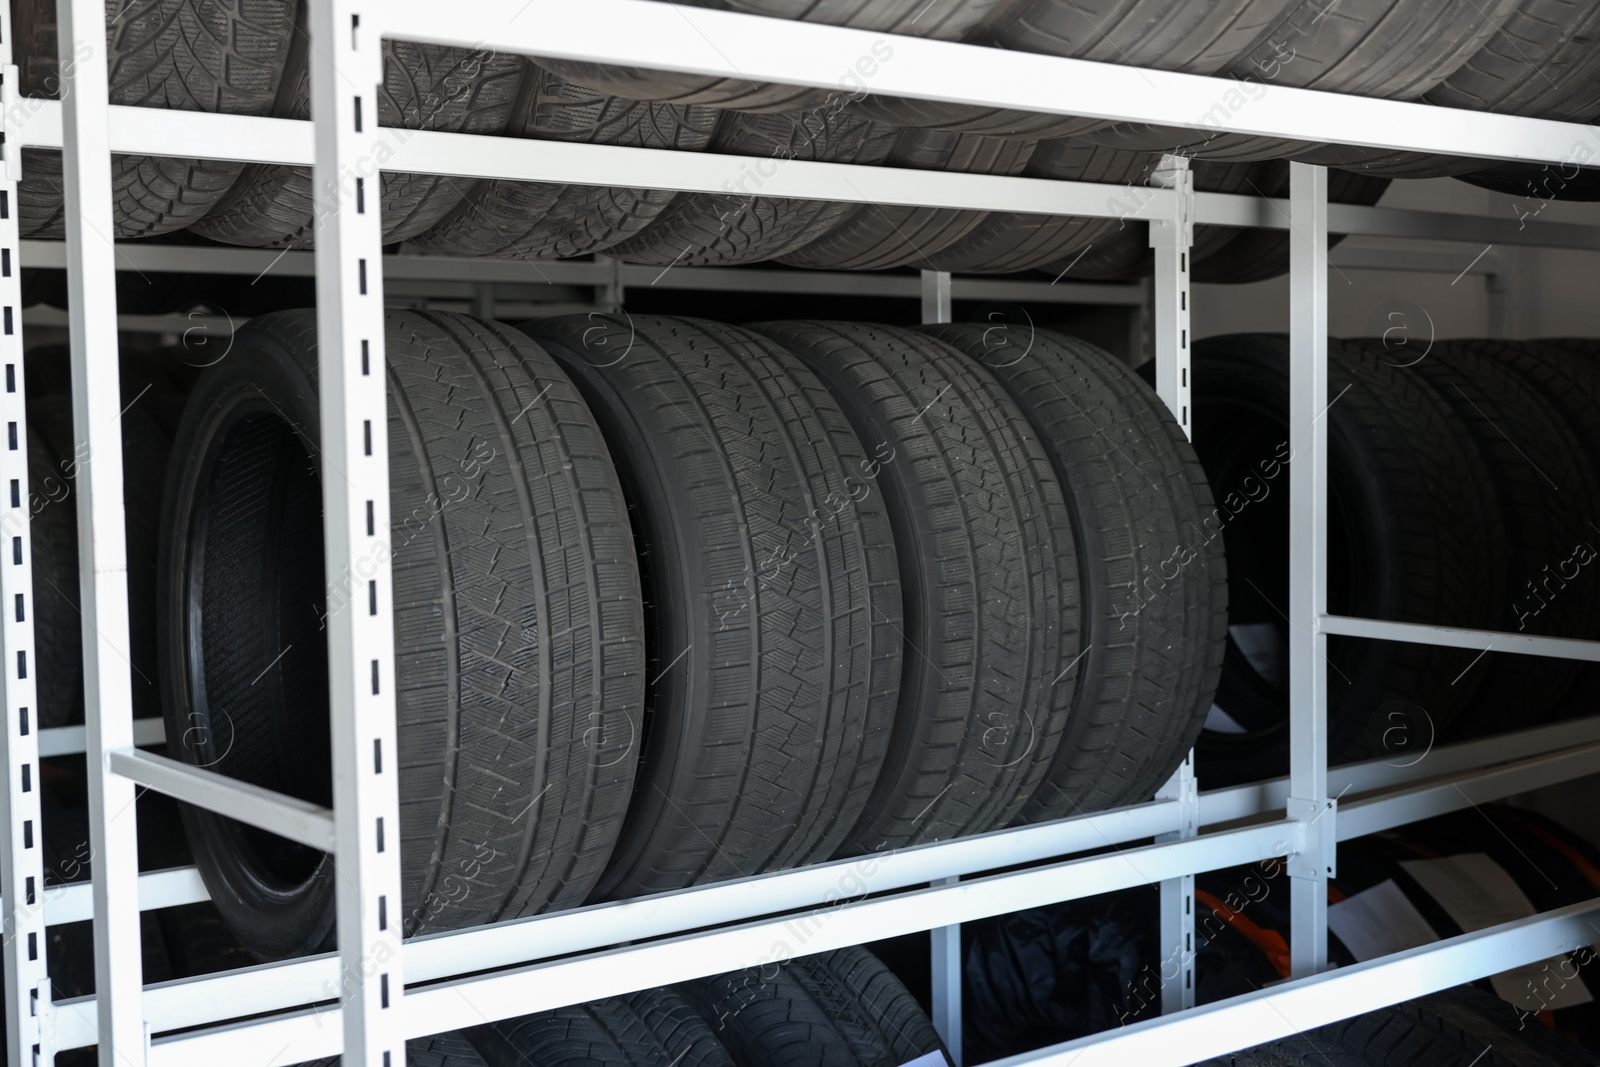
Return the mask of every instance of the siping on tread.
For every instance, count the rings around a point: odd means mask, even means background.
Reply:
[[[1064,490],[1077,542],[1083,612],[1083,651],[1065,731],[1047,776],[1021,813],[1027,822],[1052,819],[1150,799],[1192,747],[1212,702],[1226,627],[1226,567],[1220,540],[1195,541],[1199,518],[1213,503],[1194,451],[1154,392],[1114,357],[1074,338],[1024,324],[927,326],[924,331],[949,343],[989,369],[1014,399],[1040,437]]]
[[[884,756],[900,681],[900,591],[893,539],[880,501],[862,489],[868,457],[828,391],[785,349],[749,331],[699,320],[594,315],[543,320],[528,325],[583,388],[619,461],[638,535],[651,607],[651,711],[643,740],[641,775],[617,857],[597,891],[609,899],[677,888],[826,858],[835,851],[863,808]]]
[[[1080,635],[1078,574],[1072,530],[1055,472],[1024,416],[992,377],[942,342],[912,331],[857,323],[765,323],[757,328],[798,354],[835,393],[869,452],[882,458],[875,479],[894,527],[905,597],[905,674],[887,762],[846,850],[863,853],[990,830],[1010,823],[1043,778],[1060,738],[1070,703]]]

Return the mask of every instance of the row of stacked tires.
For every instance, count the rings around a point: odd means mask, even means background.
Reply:
[[[1149,128],[869,96],[870,72],[835,92],[521,58],[498,53],[387,42],[379,121],[395,128],[391,152],[415,129],[751,155],[753,161],[723,194],[384,174],[382,196],[385,239],[436,252],[535,259],[603,253],[634,262],[664,266],[775,261],[816,268],[873,269],[905,265],[964,272],[1047,270],[1054,275],[1112,280],[1148,273],[1150,252],[1141,231],[1118,218],[1095,219],[777,199],[760,195],[775,170],[791,158],[1144,185],[1162,150],[1194,154],[1199,189],[1271,196],[1286,191],[1288,155],[1358,169],[1334,175],[1329,194],[1335,201],[1374,203],[1391,175],[1454,174],[1484,168],[1480,162]],[[1172,1],[1138,17],[1057,0],[944,2],[945,18],[924,17],[902,0],[813,8],[807,16],[898,32],[984,41],[1002,47],[1157,66],[1338,90],[1577,120],[1600,114],[1600,63],[1585,42],[1600,7],[1564,4],[1554,25],[1545,0],[1453,0],[1422,10],[1376,2],[1348,13],[1329,31],[1320,0],[1258,0],[1221,7]],[[305,118],[309,113],[308,46],[297,1],[147,0],[131,8],[109,0],[112,101],[121,104]],[[123,156],[113,162],[117,237],[175,235],[256,247],[308,247],[316,235],[309,170],[279,165]],[[1193,258],[1198,281],[1244,281],[1284,270],[1287,235],[1202,226]],[[46,97],[59,92],[53,6],[48,0],[14,0],[23,93]],[[58,155],[30,150],[19,194],[22,236],[62,237],[65,211]],[[1586,195],[1577,160],[1533,181],[1488,175],[1484,180],[1539,199]],[[887,39],[862,60],[865,69],[894,61]],[[726,4],[781,16],[790,4]]]
[[[905,265],[969,272],[1047,271],[1102,281],[1148,274],[1151,255],[1142,231],[1119,218],[1095,219],[775,199],[758,195],[778,167],[791,158],[1145,185],[1160,153],[1031,134],[1019,137],[898,126],[861,113],[838,94],[787,115],[612,96],[615,71],[584,72],[485,51],[386,43],[380,122],[396,127],[748,155],[756,158],[724,195],[386,173],[381,184],[385,239],[431,252],[533,259],[602,254],[660,267],[774,261],[813,268],[872,269]],[[111,12],[112,101],[120,104],[308,117],[308,49],[295,0],[243,4],[158,0]],[[312,181],[305,167],[119,155],[114,162],[116,236],[178,238],[259,247],[309,247],[315,236]],[[1194,255],[1197,279],[1241,282],[1283,271],[1287,263],[1285,236],[1202,226]],[[59,155],[29,150],[19,194],[21,236],[58,238],[65,234]],[[24,93],[48,97],[59,91],[52,6],[48,0],[15,0]],[[1196,167],[1201,189],[1282,196],[1287,190],[1286,164],[1215,162]],[[1387,179],[1339,173],[1329,193],[1335,200],[1373,203]],[[1137,189],[1130,190],[1124,215],[1138,208]]]
[[[1395,337],[1329,342],[1328,464],[1328,604],[1335,615],[1564,638],[1600,639],[1600,526],[1600,342],[1580,339],[1539,341],[1451,340],[1420,345]],[[1201,742],[1199,765],[1208,786],[1283,774],[1287,747],[1287,669],[1291,645],[1302,640],[1288,619],[1288,339],[1277,335],[1236,335],[1197,342],[1194,357],[1194,441],[1217,501],[1195,537],[1226,540],[1232,580],[1228,641],[1215,709]],[[1404,766],[1422,760],[1434,743],[1506,732],[1593,711],[1594,665],[1512,653],[1487,639],[1475,647],[1451,648],[1334,636],[1327,641],[1330,763],[1379,758]]]
[[[387,348],[393,582],[403,864],[409,934],[454,928],[918,844],[1147,800],[1186,754],[1212,702],[1223,648],[1227,592],[1220,542],[1191,555],[1171,580],[1150,581],[1174,538],[1201,519],[1211,500],[1195,454],[1155,394],[1112,356],[1063,335],[954,325],[913,330],[848,323],[788,322],[742,328],[699,320],[587,315],[506,326],[452,314],[391,312]],[[336,477],[319,454],[314,313],[257,317],[195,385],[170,451],[152,611],[169,748],[180,758],[311,802],[330,802],[324,626],[334,612],[383,610],[370,573],[323,575],[320,478]],[[266,960],[321,950],[332,942],[331,859],[200,810],[184,809],[188,839],[214,900],[246,946]]]

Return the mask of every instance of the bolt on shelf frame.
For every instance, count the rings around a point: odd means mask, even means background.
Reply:
[[[1188,762],[1149,804],[400,943],[398,854],[381,843],[397,809],[385,434],[360,448],[363,427],[385,419],[382,249],[376,189],[384,170],[717,192],[745,161],[738,157],[415,131],[394,139],[375,120],[383,37],[830,88],[876,43],[892,49],[870,86],[882,94],[1144,123],[1571,166],[1600,157],[1594,128],[1263,85],[1239,108],[1229,81],[631,0],[474,0],[444,20],[423,0],[311,0],[313,121],[168,112],[108,105],[101,0],[61,0],[62,101],[20,99],[8,51],[3,72],[5,173],[0,178],[0,294],[8,449],[1,451],[10,557],[2,566],[7,833],[0,835],[0,890],[6,900],[7,1061],[14,1067],[52,1062],[57,1050],[97,1044],[102,1066],[239,1063],[287,1064],[339,1053],[351,1067],[398,1067],[405,1039],[911,931],[944,930],[941,1024],[952,1037],[959,1017],[959,923],[1152,882],[1163,884],[1162,946],[1182,964],[1163,990],[1164,1017],[1004,1062],[1183,1064],[1586,945],[1598,900],[1326,974],[1326,889],[1338,840],[1600,770],[1600,723],[1591,720],[1440,750],[1428,770],[1376,762],[1329,772],[1320,648],[1333,633],[1600,661],[1600,643],[1332,617],[1326,611],[1327,232],[1357,232],[1600,248],[1597,228],[1328,205],[1324,169],[1294,163],[1289,202],[1194,192],[1183,160],[1165,159],[1153,188],[787,161],[761,191],[766,195],[1146,221],[1156,253],[1155,341],[1159,393],[1188,432],[1188,245],[1195,221],[1291,230],[1291,501],[1291,621],[1306,645],[1291,644],[1293,762],[1288,779],[1199,794]],[[349,479],[324,478],[327,574],[368,585],[378,611],[334,613],[329,632],[335,804],[331,810],[295,803],[135,748],[153,735],[133,724],[124,647],[128,633],[109,162],[113,151],[314,166],[319,228],[316,266],[323,450]],[[78,484],[93,884],[44,891],[36,783],[40,746],[30,674],[31,586],[16,200],[22,147],[63,148]],[[136,783],[332,851],[338,862],[339,953],[142,987],[139,910],[205,897],[194,871],[137,872],[133,810]],[[1254,995],[1193,1007],[1193,874],[1274,858],[1286,860],[1292,883],[1294,980]],[[98,995],[53,1005],[43,976],[46,924],[93,916]],[[926,318],[949,318],[950,278],[924,277]],[[598,286],[618,286],[618,267],[600,263]],[[0,8],[0,50],[11,47],[9,12]],[[1336,810],[1329,781],[1354,791]]]

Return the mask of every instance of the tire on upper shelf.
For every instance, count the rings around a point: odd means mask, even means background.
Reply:
[[[296,0],[106,0],[108,74],[111,104],[262,116],[271,111],[295,27]],[[113,234],[116,238],[142,237],[182,230],[204,215],[227,193],[246,165],[234,161],[119,155],[112,156]],[[58,98],[60,82],[55,0],[14,0],[13,44],[23,96]],[[20,236],[63,239],[66,207],[60,152],[26,150],[17,195]]]
[[[295,310],[257,317],[237,333],[229,356],[207,370],[195,389],[175,446],[163,520],[160,617],[167,731],[174,757],[317,803],[329,804],[331,787],[324,627],[332,613],[385,608],[367,583],[372,563],[392,558],[398,751],[380,758],[399,775],[403,929],[407,935],[479,924],[582,903],[603,869],[619,832],[634,777],[630,746],[640,727],[645,652],[640,585],[625,503],[605,444],[572,383],[535,343],[507,327],[446,313],[388,312],[386,349],[391,510],[370,560],[357,560],[354,573],[323,582],[320,476],[340,476],[320,469],[315,313]],[[212,898],[245,946],[265,960],[325,950],[333,943],[335,875],[331,857],[185,805],[187,835]]]
[[[691,319],[598,314],[539,320],[526,325],[582,389],[617,460],[641,552],[650,634],[650,709],[639,748],[640,776],[616,856],[595,895],[613,899],[753,874],[831,857],[861,812],[885,756],[900,682],[902,650],[899,575],[891,527],[875,494],[860,494],[869,460],[836,403],[811,372],[778,344],[740,328]]]
[[[609,94],[629,99],[713,106],[744,111],[795,112],[822,107],[835,108],[864,91],[880,63],[892,60],[893,45],[881,40],[873,43],[852,68],[840,72],[837,90],[754,82],[745,78],[729,78],[575,61],[548,61],[552,69]],[[1008,0],[955,0],[931,6],[924,0],[847,0],[843,3],[818,4],[793,0],[684,0],[684,6],[713,8],[750,14],[823,23],[865,30],[949,40],[960,40],[975,30],[990,13],[1005,6]]]
[[[529,63],[517,55],[387,40],[382,41],[384,79],[377,94],[377,122],[390,131],[380,148],[390,153],[407,139],[409,129],[496,135],[504,131]],[[224,199],[192,227],[196,233],[219,242],[242,246],[303,249],[313,247],[318,224],[311,168],[271,164],[250,164]],[[460,203],[466,186],[451,176],[382,172],[380,184],[383,242],[400,242],[428,231]],[[299,33],[284,70],[284,91],[273,113],[302,120],[310,117],[309,42]],[[357,196],[354,185],[340,188],[343,196]]]
[[[987,212],[893,205],[862,204],[849,207],[836,224],[825,233],[779,259],[786,265],[822,269],[876,270],[908,265],[929,266],[936,255],[964,238],[987,219]],[[887,165],[971,173],[1018,174],[1026,166],[1036,147],[1032,141],[907,128],[898,132]]]
[[[905,669],[888,757],[870,800],[840,854],[863,854],[1009,826],[1042,781],[1061,739],[1076,682],[1081,626],[1075,539],[1059,483],[1041,444],[1023,414],[994,378],[942,341],[910,330],[853,323],[777,322],[754,327],[798,354],[833,392],[873,458],[872,476],[895,531],[905,607]]]
[[[662,987],[580,1004],[461,1031],[488,1067],[735,1067],[734,1061],[707,1023],[678,992]]]
[[[949,1055],[925,1012],[898,978],[866,948],[852,946],[830,952],[777,961],[775,965],[724,974],[682,984],[679,988],[717,1035],[739,1067],[901,1067],[934,1053],[950,1064]]]
[[[642,231],[680,196],[675,191],[496,180],[472,182],[461,201],[444,219],[413,242],[423,251],[527,259],[561,258],[602,252]],[[712,108],[636,101],[608,96],[563,78],[531,62],[505,132],[508,136],[696,152],[708,147],[721,114]]]
[[[1132,240],[1136,232],[1143,242],[1144,226],[1127,226],[1123,219],[1080,216],[1059,216],[997,211],[988,213],[967,234],[929,257],[929,266],[939,270],[968,273],[1014,273],[1072,261],[1098,247]],[[1129,186],[1130,190],[1129,214],[1137,207],[1138,186],[1146,185],[1159,158],[1157,154],[1110,149],[1077,140],[1061,139],[1040,143],[1023,172],[1028,177],[1086,181]]]
[[[834,111],[816,109],[797,116],[733,112],[723,117],[711,147],[718,152],[772,159],[772,172],[759,161],[745,167],[735,192],[683,194],[636,235],[613,246],[609,253],[630,262],[660,266],[733,265],[780,258],[823,236],[851,211],[854,205],[843,202],[760,196],[761,187],[787,160],[798,159],[864,164],[883,163],[893,147],[896,131]]]
[[[1401,362],[1333,343],[1329,363],[1329,610],[1337,615],[1485,629],[1500,610],[1504,533],[1499,502],[1482,476],[1482,454],[1442,401],[1400,369]],[[1237,335],[1207,339],[1194,346],[1194,442],[1218,503],[1195,536],[1225,539],[1230,572],[1228,641],[1215,703],[1237,727],[1206,729],[1197,743],[1207,781],[1228,784],[1280,775],[1287,766],[1286,664],[1291,636],[1284,621],[1289,567],[1287,486],[1282,474],[1291,457],[1288,439],[1288,340],[1280,335]],[[1328,731],[1330,764],[1381,756],[1404,757],[1447,728],[1476,688],[1472,675],[1452,684],[1474,655],[1466,650],[1334,636],[1328,639]]]
[[[1203,726],[1220,674],[1227,616],[1226,564],[1219,541],[1192,546],[1193,531],[1214,502],[1203,471],[1181,429],[1153,391],[1119,360],[1081,340],[1022,324],[929,326],[922,328],[985,366],[1008,390],[1042,441],[1065,494],[1078,549],[1083,615],[1083,652],[1066,727],[1046,777],[1021,813],[1023,821],[1040,821],[1149,800],[1185,757]]]
[[[1275,24],[1294,0],[1242,0],[1224,5],[1168,0],[1130,5],[1120,0],[1021,0],[998,9],[965,36],[970,41],[1018,51],[1211,75],[1255,44],[1264,27]],[[851,105],[862,114],[882,122],[1015,137],[1055,137],[1079,135],[1108,125],[1104,121],[1073,116],[1047,115],[983,106],[876,96],[870,96]]]

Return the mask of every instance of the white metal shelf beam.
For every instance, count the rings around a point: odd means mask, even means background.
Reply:
[[[510,967],[613,945],[807,908],[830,909],[840,902],[1016,864],[1037,862],[1156,837],[1179,828],[1183,810],[1177,800],[1167,800],[1044,824],[766,875],[755,878],[414,939],[405,943],[406,971],[413,983],[435,982],[461,972],[464,959],[475,969]],[[1357,797],[1360,822],[1339,828],[1342,840],[1364,825],[1374,830],[1500,798],[1525,789],[1595,773],[1600,743],[1600,720],[1592,718],[1428,750],[1411,759],[1374,760],[1329,770],[1330,789],[1348,795],[1387,789],[1387,794]],[[326,955],[147,986],[145,1011],[156,1032],[217,1023],[220,1005],[230,1017],[300,1008],[337,979],[337,958]],[[1287,778],[1200,794],[1201,822],[1210,825],[1280,813],[1289,790]],[[162,907],[208,899],[196,870],[187,868],[140,876],[141,908]],[[70,1049],[95,1042],[93,999],[66,1002],[57,1021],[58,1047]],[[46,915],[51,924],[90,916],[87,882],[48,890]],[[1505,775],[1473,768],[1524,760]],[[1451,779],[1463,786],[1452,798],[1445,790]]]
[[[788,915],[540,963],[500,973],[448,980],[406,991],[405,1036],[415,1038],[742,968],[941,926],[948,926],[1068,899],[1110,892],[1176,876],[1187,869],[1220,869],[1293,853],[1301,844],[1301,826],[1292,820],[1275,822],[1162,845],[1147,846],[884,897],[848,902],[797,916]],[[264,1047],[258,1027],[272,1026],[270,1042],[289,1046],[276,1062],[285,1064],[338,1053],[339,1027],[324,1025],[329,1010],[185,1034],[157,1041],[152,1048],[150,1067],[209,1067],[249,1056]],[[458,971],[478,963],[464,960]]]
[[[640,0],[480,0],[454,8],[443,19],[434,0],[385,0],[383,32],[387,37],[438,44],[814,87],[848,97],[858,88],[842,80],[848,73],[874,94],[1215,131],[1475,157],[1572,164],[1600,158],[1600,134],[1588,126],[1110,64]],[[857,74],[862,59],[873,60],[872,74]]]
[[[110,751],[109,766],[112,772],[145,787],[324,852],[335,852],[334,818],[331,809],[167,757],[134,749]]]
[[[1415,643],[1596,662],[1600,662],[1600,641],[1546,637],[1524,634],[1325,615],[1318,622],[1318,630],[1325,634]]]

